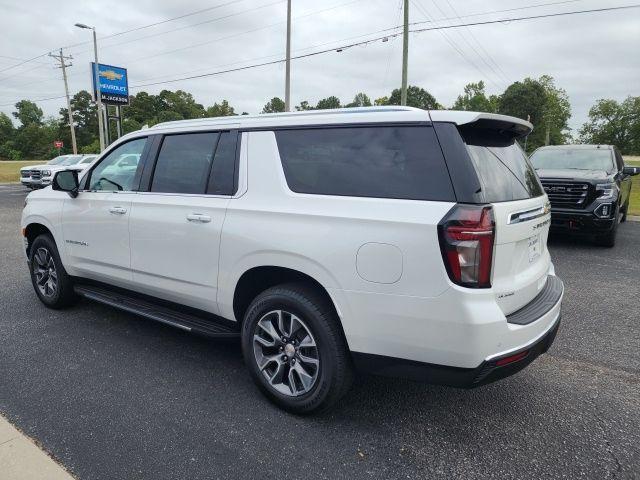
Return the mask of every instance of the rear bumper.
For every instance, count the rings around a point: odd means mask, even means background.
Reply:
[[[552,210],[551,215],[551,230],[561,231],[579,234],[589,234],[606,233],[614,227],[615,218],[608,218],[604,219],[598,218],[592,211],[584,212],[565,210]]]
[[[556,320],[540,338],[534,339],[531,343],[509,352],[490,357],[475,368],[463,368],[432,364],[378,355],[359,353],[353,353],[354,362],[358,370],[367,373],[378,375],[397,377],[434,384],[463,388],[474,388],[513,375],[526,367],[539,356],[547,351],[554,341],[560,325],[561,318],[559,314]]]

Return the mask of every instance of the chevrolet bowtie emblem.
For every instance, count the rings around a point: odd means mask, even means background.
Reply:
[[[103,71],[100,71],[99,74],[100,77],[104,77],[112,81],[115,80],[121,80],[123,76],[122,74],[119,74],[112,70],[107,70]]]

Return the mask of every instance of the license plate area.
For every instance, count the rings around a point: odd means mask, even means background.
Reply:
[[[541,243],[540,234],[527,238],[528,250],[528,258],[530,264],[536,261],[540,257],[541,253]]]

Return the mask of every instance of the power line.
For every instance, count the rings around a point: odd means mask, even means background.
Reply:
[[[137,27],[131,29],[108,35],[98,38],[98,40],[102,40],[119,36],[149,28],[177,20],[196,15],[241,2],[247,0],[234,0],[228,2],[192,12],[149,24]],[[91,43],[91,41],[85,41],[63,47],[61,48],[71,48],[77,46]]]
[[[488,59],[490,63],[494,65],[498,71],[501,77],[508,85],[509,79],[502,68],[500,66],[484,47],[481,41],[480,42],[469,27],[464,27],[465,30],[469,35],[473,41],[477,44],[480,49]],[[462,21],[462,19],[454,6],[450,0],[445,0],[448,5],[453,12],[456,16],[458,20]],[[437,0],[431,0],[435,3]]]
[[[437,31],[453,49],[468,63],[479,72],[481,76],[486,78],[497,87],[500,88],[498,84],[485,73],[472,59],[467,56],[462,48],[444,31]],[[421,4],[417,3],[418,0],[412,0],[412,2],[416,8],[420,11],[425,18],[428,19],[428,23],[434,23],[432,17],[423,9]]]
[[[420,29],[410,30],[410,33],[418,34],[423,32],[460,28],[470,26],[476,26],[494,24],[500,23],[505,24],[512,22],[585,14],[594,13],[600,13],[632,9],[640,7],[640,4],[633,4],[624,6],[593,9],[545,14],[530,16],[510,18],[473,22],[463,24],[429,27]],[[281,63],[286,60],[282,58],[277,60],[249,65],[241,67],[197,75],[178,78],[164,81],[133,85],[132,88],[138,88],[148,86],[171,83],[181,81],[214,76]],[[401,31],[394,33],[365,40],[302,55],[292,56],[292,59],[300,59],[307,58],[334,51],[342,51],[346,49],[365,45],[385,39],[393,38],[401,35]],[[65,98],[61,96],[38,99],[34,100],[36,102]],[[9,103],[0,105],[1,106],[9,106],[14,104]],[[402,27],[398,26],[395,29]]]
[[[421,33],[425,32],[458,28],[469,26],[474,26],[514,22],[528,20],[558,17],[565,16],[592,13],[599,13],[637,8],[640,7],[640,4],[634,4],[625,6],[565,12],[554,13],[532,16],[511,18],[483,21],[452,25],[440,26],[411,30],[410,33]],[[164,81],[133,85],[132,88],[137,88],[148,86],[171,83],[179,81],[188,80],[213,76],[255,68],[284,62],[285,58],[277,60],[214,72],[197,75],[178,78]],[[302,59],[334,51],[342,51],[346,49],[369,44],[387,38],[400,36],[403,32],[398,32],[391,34],[382,36],[350,44],[292,57],[292,59]],[[394,28],[399,28],[402,26],[398,26]]]
[[[202,13],[233,4],[242,2],[246,0],[234,0],[229,2],[210,7],[153,23],[137,27],[113,34],[100,37],[99,40],[102,40],[149,28],[166,23]],[[585,0],[561,0],[559,1],[549,2],[513,8],[468,14],[458,18],[465,18],[488,15],[496,13],[504,13],[514,11],[562,4],[573,3]],[[40,55],[27,59],[3,56],[5,58],[12,58],[16,60],[20,60],[20,63],[6,67],[0,71],[0,73],[20,66],[27,63],[35,61],[40,58],[47,56],[49,51]],[[70,48],[90,43],[90,41],[86,41],[65,46],[60,48]],[[415,25],[427,23],[432,23],[432,20],[425,22],[414,22],[409,25]],[[455,17],[439,19],[440,21],[447,20],[455,20]],[[393,27],[386,30],[391,31],[398,27]],[[223,37],[222,39],[231,38],[229,37]],[[73,52],[77,54],[84,52]],[[46,62],[37,62],[41,64]],[[256,30],[246,32],[249,33]],[[269,25],[274,26],[275,24]]]
[[[109,45],[101,46],[101,50],[131,43],[151,38],[198,26],[211,23],[258,10],[282,3],[287,0],[279,0],[274,2],[266,4],[242,11],[229,14],[211,19],[165,31],[144,36]],[[90,51],[92,50],[85,50],[83,51],[75,52],[76,55]],[[107,36],[102,38],[108,38]]]
[[[160,21],[145,25],[102,37],[99,40],[111,38],[133,32],[152,27],[173,21],[202,13],[233,4],[242,2],[246,0],[233,0],[228,2],[203,9],[185,14]],[[0,70],[0,73],[15,68],[43,57],[47,56],[49,52],[44,53],[39,55],[25,60]],[[85,41],[61,47],[61,48],[66,49],[92,42],[89,41]]]

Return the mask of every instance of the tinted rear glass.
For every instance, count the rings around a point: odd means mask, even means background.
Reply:
[[[562,149],[542,149],[535,151],[531,158],[531,162],[536,169],[564,169],[612,171],[614,166],[611,150],[599,149],[585,149],[579,148],[573,149]]]
[[[432,128],[428,126],[382,126],[370,127],[320,128],[276,131],[276,137],[286,179],[291,191],[302,193],[349,196],[424,200],[455,201],[451,183],[440,148]]]
[[[541,196],[544,192],[536,173],[523,151],[514,141],[509,145],[490,146],[476,145],[466,145],[481,182],[485,202],[496,202],[520,200]]]

